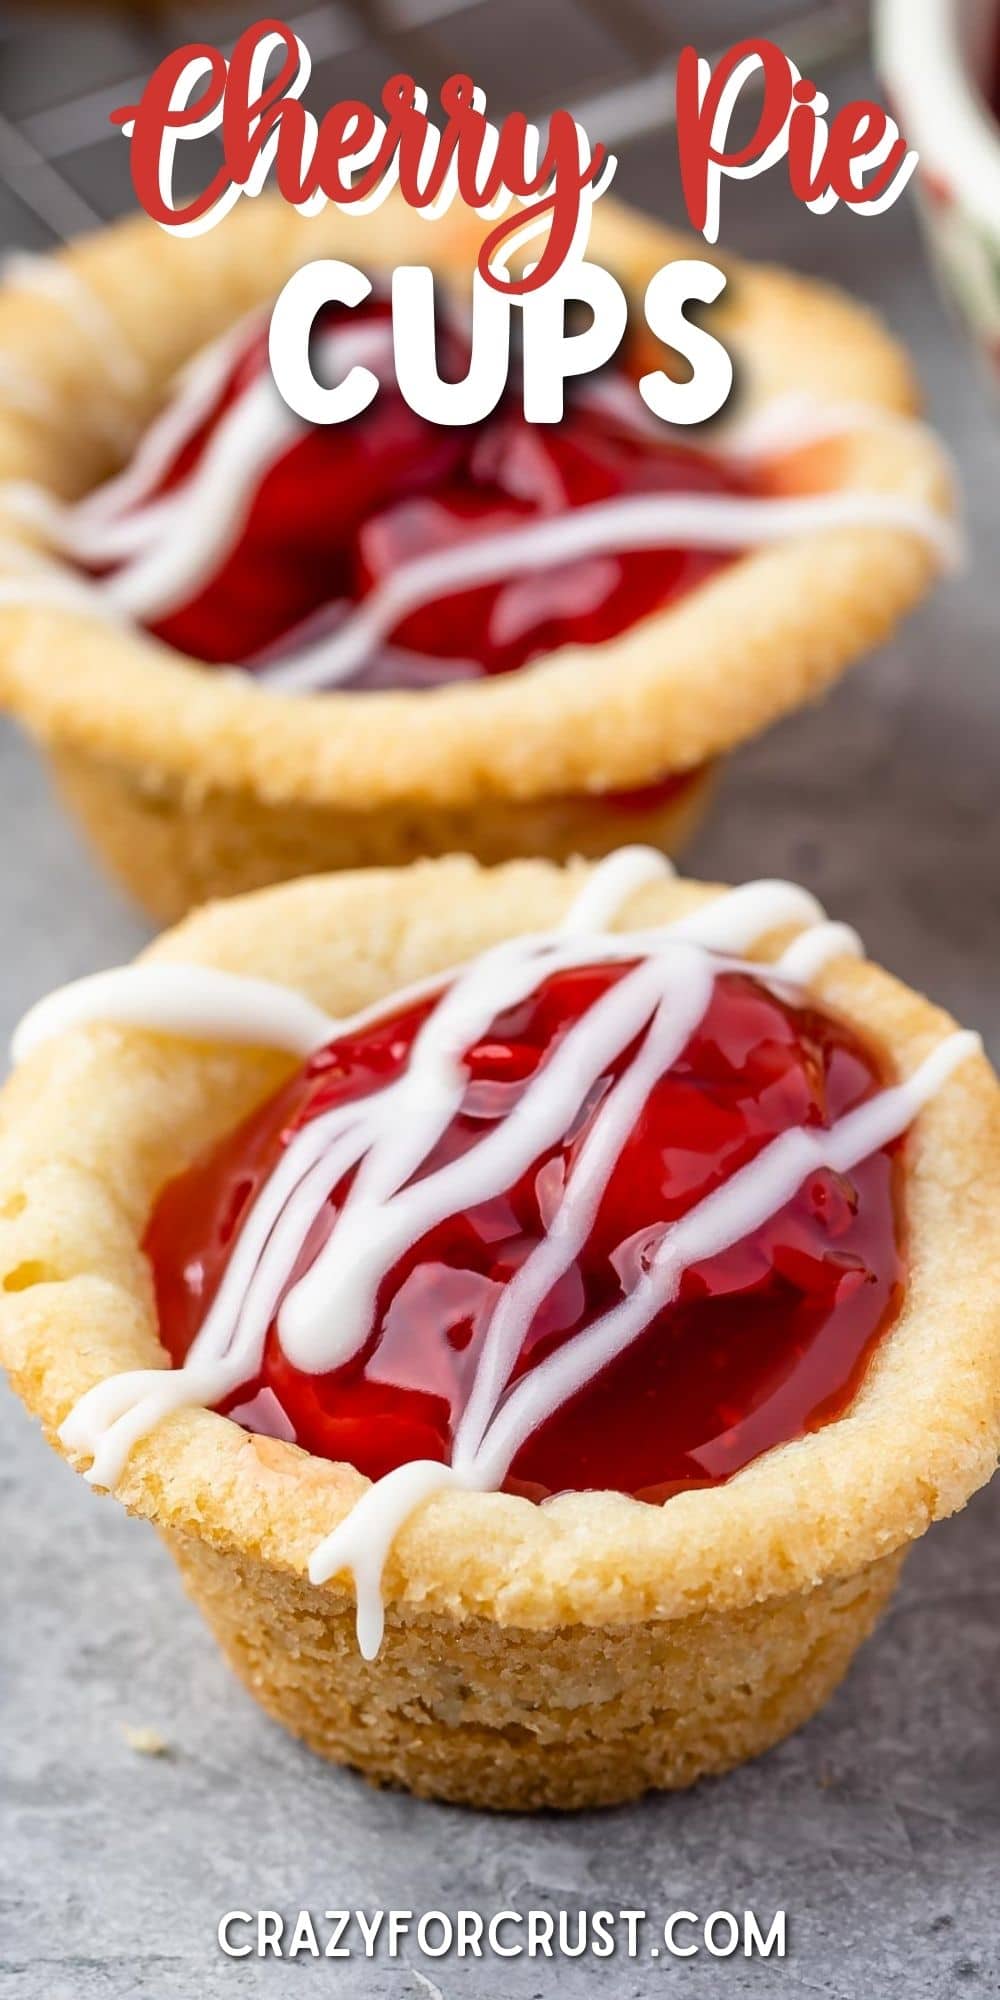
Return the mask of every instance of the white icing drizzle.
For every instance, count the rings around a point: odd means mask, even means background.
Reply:
[[[117,319],[93,289],[66,260],[55,256],[18,251],[7,253],[0,266],[0,278],[5,286],[35,293],[66,315],[93,355],[105,384],[117,396],[133,401],[146,386],[146,367],[141,357],[128,342]],[[94,401],[88,409],[88,418],[114,451],[129,451],[134,440],[134,426],[119,407]],[[0,385],[5,381],[15,407],[50,418],[60,413],[56,407],[40,407],[19,366],[11,374],[4,363]],[[50,401],[42,387],[45,406]]]
[[[196,357],[178,380],[177,392],[145,436],[125,471],[76,505],[64,505],[42,489],[12,482],[0,490],[0,503],[64,557],[109,572],[72,606],[106,617],[156,623],[189,601],[219,568],[237,543],[252,497],[267,469],[293,441],[299,426],[266,372],[250,381],[221,417],[189,475],[168,494],[152,498],[161,475],[210,410],[247,337],[246,320]],[[349,679],[407,615],[445,595],[585,558],[667,547],[741,552],[840,529],[891,527],[913,535],[931,547],[943,569],[961,560],[961,535],[954,518],[903,494],[860,490],[780,498],[719,494],[627,494],[450,545],[403,563],[356,603],[334,607],[343,613],[336,630],[311,644],[305,636],[288,658],[259,670],[255,678],[280,692],[299,693],[335,688]],[[797,395],[782,398],[710,440],[707,448],[745,465],[885,418],[864,406],[827,406]],[[385,378],[392,364],[392,333],[388,319],[337,328],[319,339],[323,365],[336,380],[361,361]],[[0,602],[69,602],[59,583],[61,571],[36,571],[4,580]],[[590,384],[584,398],[638,432],[649,427],[619,382]],[[62,268],[45,266],[37,281],[62,296],[78,282]]]
[[[135,394],[145,386],[146,373],[142,359],[123,334],[118,320],[93,289],[64,258],[14,250],[6,255],[0,267],[0,277],[5,285],[36,293],[57,306],[70,317],[76,330],[83,335],[99,358],[102,372],[128,393]]]
[[[225,342],[200,357],[178,402],[169,406],[126,471],[77,506],[64,506],[38,486],[10,484],[0,492],[6,511],[44,532],[61,553],[97,567],[118,565],[92,589],[111,614],[154,622],[191,598],[217,569],[237,540],[263,469],[283,454],[302,431],[301,419],[282,401],[269,373],[259,375],[221,416],[189,477],[167,494],[142,505],[138,496],[152,487],[210,409],[233,358],[234,342]],[[335,378],[355,361],[386,370],[392,357],[391,334],[383,323],[374,323],[351,334],[339,331],[325,335],[318,344],[322,363]]]
[[[733,414],[724,413],[698,435],[696,447],[701,455],[719,457],[729,463],[749,467],[853,434],[879,430],[921,435],[933,441],[936,450],[943,455],[943,446],[926,424],[885,406],[858,399],[823,400],[805,390],[790,390],[748,409],[737,407]],[[663,424],[635,395],[633,386],[619,375],[607,375],[581,380],[577,393],[580,402],[606,414],[640,438],[663,437]]]
[[[27,1012],[15,1031],[11,1050],[13,1062],[20,1063],[41,1044],[79,1024],[95,1021],[135,1026],[174,1035],[280,1049],[305,1058],[337,1030],[337,1024],[304,996],[276,983],[210,968],[148,963],[87,976],[50,994]]]
[[[409,613],[453,593],[591,556],[663,548],[745,551],[837,529],[896,527],[930,544],[945,569],[959,561],[960,541],[954,524],[931,508],[893,493],[840,492],[786,499],[710,494],[626,495],[580,507],[512,529],[456,543],[398,566],[361,600],[334,636],[266,672],[268,684],[288,692],[307,692],[337,685],[355,673],[371,652]]]
[[[189,1037],[272,1044],[300,1054],[422,995],[440,993],[413,1042],[406,1070],[379,1090],[323,1113],[294,1134],[246,1217],[218,1291],[181,1369],[131,1371],[98,1384],[82,1398],[60,1429],[64,1443],[93,1457],[87,1478],[96,1485],[114,1487],[133,1446],[173,1410],[219,1402],[255,1378],[273,1318],[289,1361],[305,1372],[329,1372],[358,1351],[369,1335],[375,1292],[399,1255],[438,1221],[503,1191],[568,1130],[597,1078],[634,1042],[635,1052],[601,1102],[540,1240],[501,1295],[488,1326],[448,1464],[413,1461],[374,1483],[312,1555],[308,1574],[317,1585],[346,1570],[355,1580],[359,1645],[372,1658],[382,1640],[382,1571],[396,1532],[422,1502],[448,1487],[477,1492],[499,1488],[525,1439],[637,1338],[672,1299],[686,1267],[722,1252],[774,1216],[818,1167],[844,1173],[901,1133],[980,1041],[972,1034],[952,1033],[904,1080],[883,1090],[830,1127],[790,1129],[664,1231],[628,1295],[510,1387],[512,1369],[537,1311],[587,1239],[604,1190],[656,1080],[674,1063],[706,1012],[719,971],[741,969],[777,988],[798,990],[835,956],[861,950],[855,932],[826,920],[814,898],[789,883],[746,884],[657,929],[611,930],[632,895],[670,870],[652,849],[624,849],[591,871],[561,924],[549,931],[505,940],[453,972],[337,1023],[285,989],[195,966],[143,965],[80,982],[33,1009],[15,1039],[18,1059],[70,1025],[112,1019]],[[504,1120],[490,1125],[458,1162],[427,1170],[428,1159],[462,1103],[466,1080],[463,1056],[502,1011],[527,997],[556,969],[604,962],[630,967],[566,1032]],[[356,1169],[326,1241],[302,1276],[290,1283],[304,1242],[334,1188]],[[767,966],[742,956],[757,940],[783,926],[800,927],[781,957]],[[265,1406],[241,1405],[242,1415],[273,1435],[288,1435],[288,1419],[275,1398]]]
[[[854,399],[823,402],[803,391],[790,390],[720,426],[713,446],[731,462],[750,465],[855,434],[879,430],[932,439],[939,453],[943,449],[927,425],[896,410]]]
[[[803,932],[787,947],[780,960],[781,976],[791,985],[806,986],[815,979],[832,958],[839,956],[863,957],[864,948],[860,936],[853,928],[843,923],[821,922]]]
[[[198,351],[175,377],[175,392],[144,432],[126,466],[83,499],[75,510],[76,519],[88,522],[117,519],[128,509],[142,504],[145,496],[154,490],[175,458],[208,416],[258,316],[252,313],[243,317],[217,339]]]
[[[52,425],[61,418],[61,407],[57,398],[48,387],[11,355],[0,352],[0,401],[9,409]]]

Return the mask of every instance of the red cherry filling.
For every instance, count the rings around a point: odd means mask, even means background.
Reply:
[[[836,1418],[851,1402],[877,1341],[899,1311],[904,1282],[896,1144],[872,1155],[848,1177],[818,1170],[766,1226],[725,1253],[686,1270],[678,1294],[633,1345],[532,1435],[515,1457],[506,1488],[537,1499],[557,1491],[607,1487],[657,1501],[684,1487],[718,1483],[770,1448]],[[790,1126],[826,1126],[882,1087],[879,1064],[850,1028],[807,1005],[787,1004],[744,973],[722,972],[704,1020],[673,1068],[659,1079],[609,1181],[591,1236],[530,1327],[512,1378],[516,1379],[614,1305],[631,1288],[666,1223],[680,1217]],[[449,1219],[410,1247],[379,1289],[372,1329],[362,1352],[332,1373],[309,1375],[289,1365],[272,1322],[260,1373],[222,1407],[242,1410],[261,1389],[276,1397],[301,1446],[376,1477],[415,1457],[446,1460],[500,1289],[541,1238],[599,1104],[633,1052],[628,1049],[599,1081],[566,1136],[500,1196]],[[294,1133],[323,1110],[381,1087],[399,1073],[432,1002],[423,1002],[329,1044],[243,1125],[162,1190],[146,1233],[163,1341],[176,1364],[182,1362],[220,1283],[246,1212]],[[604,965],[554,974],[525,1002],[501,1015],[467,1057],[468,1081],[461,1109],[421,1172],[459,1157],[510,1110],[570,1026],[626,968]],[[337,1187],[295,1268],[300,1276],[328,1235],[351,1180]]]
[[[727,494],[749,491],[747,480],[716,458],[679,445],[644,419],[637,389],[620,376],[625,415],[591,390],[578,389],[558,427],[526,425],[510,392],[489,419],[465,429],[436,426],[412,414],[389,373],[370,408],[348,424],[320,426],[290,423],[290,440],[248,485],[244,515],[234,544],[186,600],[148,623],[151,631],[181,652],[207,662],[269,666],[336,630],[356,603],[403,563],[470,538],[484,537],[618,496],[660,493]],[[408,615],[346,684],[355,688],[416,687],[509,672],[555,647],[608,640],[706,578],[728,559],[723,552],[669,549],[587,557],[436,599]],[[257,327],[242,346],[204,419],[145,498],[144,505],[180,488],[196,474],[224,415],[268,370],[266,335]],[[317,321],[316,340],[340,331],[348,341],[389,326],[384,298],[352,311],[332,307]],[[453,332],[445,339],[441,373],[462,376],[469,359]]]

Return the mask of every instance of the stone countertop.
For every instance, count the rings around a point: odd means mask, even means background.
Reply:
[[[374,1793],[359,1778],[324,1767],[267,1721],[228,1673],[151,1531],[92,1495],[48,1450],[8,1393],[2,1396],[4,1740],[0,1856],[7,1877],[0,1954],[0,1994],[15,2000],[203,2000],[294,1986],[355,1996],[576,1996],[727,1995],[839,1996],[839,2000],[973,2000],[1000,1992],[1000,1735],[997,1728],[999,1486],[917,1547],[889,1616],[827,1711],[786,1745],[723,1781],[597,1816],[500,1819]],[[1000,846],[1000,626],[995,558],[1000,534],[1000,424],[930,289],[908,205],[878,220],[810,217],[772,184],[753,184],[729,200],[725,241],[818,271],[872,300],[911,341],[938,421],[961,466],[972,535],[971,566],[821,708],[794,718],[732,760],[710,824],[689,857],[691,872],[723,880],[773,872],[804,880],[898,972],[1000,1042],[996,951]],[[474,1908],[508,1907],[789,1911],[786,1961],[468,1961],[299,1962],[299,1978],[270,1963],[225,1961],[214,1940],[223,1909]],[[34,758],[10,732],[0,740],[4,838],[0,875],[3,1031],[50,984],[130,954],[145,932],[99,877],[49,797]],[[676,211],[676,170],[666,137],[630,149],[619,173],[622,192]],[[157,1731],[167,1754],[147,1757],[128,1745],[125,1724]]]

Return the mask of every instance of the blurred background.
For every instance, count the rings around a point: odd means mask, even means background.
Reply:
[[[18,1608],[0,1621],[6,1743],[0,1751],[0,1865],[10,1863],[0,1978],[3,2000],[211,2000],[237,1976],[213,1945],[218,1914],[227,1907],[590,1907],[789,1908],[792,1946],[786,1966],[699,1962],[610,1969],[593,1962],[434,1967],[338,1965],[337,1993],[403,2000],[504,1991],[507,2000],[620,1994],[643,2000],[683,1977],[686,2000],[751,2000],[773,1980],[785,2000],[985,2000],[999,1991],[1000,1737],[996,1724],[998,1486],[918,1548],[887,1622],[827,1711],[787,1745],[721,1783],[596,1818],[500,1822],[371,1791],[347,1774],[327,1770],[267,1725],[231,1680],[147,1532],[86,1492],[1,1393],[2,1584]],[[963,484],[971,550],[965,575],[944,585],[891,646],[860,666],[818,710],[796,715],[730,759],[710,821],[685,859],[690,873],[725,882],[756,874],[799,878],[864,935],[879,958],[1000,1045],[997,939],[1000,934],[1000,423],[989,387],[930,279],[911,194],[878,220],[807,213],[778,172],[724,191],[722,246],[815,273],[868,301],[908,344]],[[429,90],[458,67],[486,86],[492,113],[570,105],[620,159],[615,191],[671,221],[682,216],[671,116],[673,59],[687,39],[709,55],[744,35],[770,31],[838,103],[875,92],[867,7],[827,0],[340,0],[287,14],[314,54],[313,108],[346,94],[376,99],[388,75],[405,68]],[[0,7],[0,249],[41,249],[134,207],[125,142],[107,114],[136,95],[161,54],[192,38],[228,42],[265,8],[214,1],[157,8],[32,2]],[[49,795],[31,749],[0,725],[0,1038],[41,991],[134,952],[147,929],[94,868]],[[124,1722],[153,1727],[171,1747],[166,1757],[137,1757],[121,1731]],[[241,1965],[240,1992],[272,1991],[284,1968]],[[914,25],[931,0],[909,0]]]
[[[747,0],[705,0],[705,4],[675,4],[675,0],[334,0],[302,9],[207,0],[201,5],[122,0],[104,8],[95,0],[26,0],[0,8],[0,239],[31,245],[93,225],[133,206],[126,145],[108,123],[109,111],[132,98],[162,55],[189,40],[210,40],[225,47],[245,25],[272,11],[302,35],[313,57],[313,76],[305,101],[315,109],[343,95],[377,101],[384,80],[398,70],[413,74],[432,95],[443,78],[460,68],[485,86],[493,114],[517,107],[535,118],[556,105],[586,106],[588,127],[610,145],[657,128],[662,135],[672,107],[673,58],[689,38],[707,55],[746,34],[771,29],[800,63],[822,62],[864,40],[867,9],[856,0],[768,0],[763,9]]]

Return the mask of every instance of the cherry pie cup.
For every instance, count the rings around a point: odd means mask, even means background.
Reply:
[[[1000,1087],[977,1046],[925,1000],[856,956],[856,940],[788,884],[726,892],[666,877],[652,854],[631,851],[595,868],[524,862],[486,871],[462,857],[288,885],[196,913],[130,967],[45,1002],[23,1028],[0,1139],[0,1352],[18,1391],[66,1457],[158,1527],[235,1671],[271,1714],[323,1755],[419,1793],[494,1807],[585,1806],[686,1784],[758,1754],[804,1722],[830,1695],[889,1599],[908,1546],[991,1477],[1000,1438],[1000,1326],[996,1294]]]
[[[460,303],[484,225],[463,210],[426,225],[392,202],[361,221],[332,212],[310,219],[259,198],[201,239],[173,240],[144,219],[119,224],[48,259],[14,260],[0,296],[0,696],[51,755],[59,785],[116,874],[157,917],[174,918],[196,901],[308,872],[464,850],[489,863],[522,855],[600,855],[630,839],[676,849],[698,817],[717,758],[791,708],[816,697],[920,599],[954,542],[952,485],[938,446],[912,419],[914,387],[902,352],[861,308],[813,282],[734,263],[713,324],[735,355],[733,415],[692,438],[649,415],[634,380],[664,357],[648,334],[630,333],[621,364],[571,384],[559,426],[525,425],[514,383],[490,419],[465,431],[423,423],[394,387],[386,296],[320,316],[315,337],[336,347],[338,378],[357,352],[384,377],[378,399],[352,424],[307,429],[281,404],[266,365],[267,307],[305,260],[337,254],[377,277],[418,256],[455,283],[443,343],[459,373],[466,350]],[[603,199],[596,208],[590,255],[617,273],[637,306],[651,273],[692,245]]]

